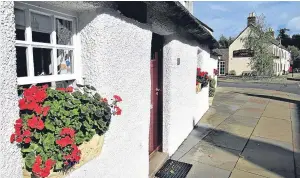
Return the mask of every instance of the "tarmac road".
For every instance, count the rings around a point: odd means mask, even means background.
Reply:
[[[300,95],[300,82],[291,83],[287,84],[283,84],[267,83],[266,84],[262,83],[258,83],[240,82],[226,82],[218,81],[218,86],[221,87],[228,87],[247,88],[256,88],[270,90],[275,90],[285,92],[292,93]]]

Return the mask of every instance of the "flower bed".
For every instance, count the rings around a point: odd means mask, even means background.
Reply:
[[[123,100],[115,94],[110,105],[106,98],[102,98],[95,90],[95,88],[87,85],[83,86],[79,85],[78,89],[74,92],[72,87],[52,89],[45,85],[41,87],[33,86],[24,90],[23,97],[19,100],[20,118],[16,120],[14,127],[15,131],[11,136],[10,141],[18,143],[21,149],[22,155],[24,159],[24,175],[32,174],[36,177],[48,177],[56,173],[61,173],[58,177],[62,177],[64,173],[84,162],[82,158],[83,154],[83,149],[85,157],[90,157],[84,161],[92,159],[87,153],[87,149],[83,146],[88,144],[88,150],[93,149],[99,150],[102,145],[103,139],[103,135],[108,129],[112,115],[120,115],[122,111],[116,104]]]

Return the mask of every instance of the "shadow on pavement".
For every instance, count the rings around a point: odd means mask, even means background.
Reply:
[[[288,178],[295,177],[296,173],[294,161],[294,155],[293,148],[288,144],[278,144],[276,141],[272,143],[272,141],[263,138],[257,137],[249,139],[224,131],[215,129],[212,129],[210,133],[203,139],[198,144],[205,142],[213,146],[210,148],[206,145],[199,145],[198,151],[206,153],[197,153],[203,156],[209,154],[214,155],[214,148],[224,151],[233,155],[237,157],[237,164],[232,165],[233,168],[235,166],[237,169],[256,174],[260,174],[266,170],[282,177]],[[191,156],[198,159],[203,161],[198,161],[205,164],[203,157],[199,156],[198,158],[196,154]],[[194,129],[200,133],[207,128],[203,128],[199,126]],[[227,165],[226,160],[222,160],[222,158],[215,158],[217,163],[219,161]],[[269,173],[266,175],[261,175],[267,177],[274,176]],[[193,148],[197,149],[197,145]]]

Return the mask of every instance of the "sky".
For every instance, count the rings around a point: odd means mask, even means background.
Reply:
[[[300,2],[292,1],[226,1],[194,1],[194,16],[195,16],[214,30],[213,35],[217,40],[222,34],[227,37],[231,36],[234,37],[238,35],[247,25],[247,18],[251,12],[255,12],[257,16],[258,15],[264,14],[267,24],[275,30],[276,37],[278,33],[277,31],[281,28],[287,28],[291,30],[287,33],[291,35],[293,34],[300,33]]]

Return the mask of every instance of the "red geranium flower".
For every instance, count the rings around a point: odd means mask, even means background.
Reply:
[[[117,102],[121,102],[122,100],[120,96],[116,95],[113,96],[113,97]]]
[[[113,107],[115,108],[116,115],[121,115],[122,110],[117,106]]]
[[[105,98],[101,99],[102,102],[106,102],[107,104],[108,100]]]
[[[69,86],[71,87],[68,87],[64,90],[67,92],[73,92],[73,87]]]
[[[66,147],[67,145],[71,145],[73,142],[73,140],[68,136],[65,137],[60,139],[61,140],[56,140],[56,144],[60,145],[62,147]]]
[[[47,107],[43,107],[43,116],[47,116],[48,113],[50,109],[50,106],[45,106]]]
[[[15,140],[16,134],[13,133],[10,138],[10,142],[13,143]]]
[[[26,143],[30,143],[31,142],[31,138],[30,137],[26,137],[25,139],[24,137],[24,142]]]
[[[39,130],[42,130],[44,128],[44,124],[42,120],[39,118],[35,116],[34,116],[30,119],[28,119],[27,123],[30,128],[35,128]]]
[[[63,128],[60,133],[61,136],[64,136],[69,135],[72,139],[75,135],[75,133],[74,129],[70,128]]]
[[[19,100],[19,106],[20,110],[24,110],[27,109],[26,102],[25,98],[23,98]]]

